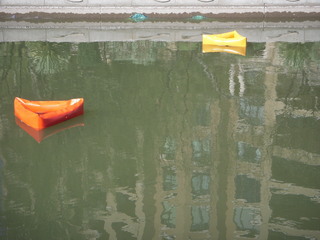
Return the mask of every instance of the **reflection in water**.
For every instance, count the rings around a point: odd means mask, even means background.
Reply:
[[[282,56],[284,60],[287,65],[296,69],[300,70],[312,63],[315,62],[319,63],[320,59],[319,54],[319,42],[317,43],[281,43],[279,49]]]
[[[257,106],[253,103],[250,103],[250,101],[251,100],[242,98],[241,100],[240,98],[240,109],[239,116],[244,119],[246,119],[249,124],[252,125],[263,125],[264,121],[264,106]]]
[[[40,130],[37,130],[27,125],[20,120],[21,119],[15,118],[15,120],[17,125],[26,132],[32,137],[39,143],[45,139],[59,132],[75,127],[80,126],[84,126],[83,119],[82,115],[78,117],[73,119],[69,120],[52,127]]]
[[[163,207],[163,211],[161,215],[161,223],[165,225],[166,227],[171,228],[175,228],[176,226],[176,210],[175,206],[171,205],[170,204],[168,201],[163,201],[162,203]]]
[[[165,140],[165,141],[164,145],[162,149],[162,153],[161,157],[164,159],[169,160],[174,160],[175,158],[176,144],[174,139],[169,137],[168,136]]]
[[[251,178],[246,175],[237,175],[235,179],[236,193],[235,195],[236,199],[243,199],[245,202],[250,203],[256,203],[260,202],[260,198],[261,186],[259,181],[255,179]]]
[[[234,221],[236,225],[238,230],[243,231],[240,236],[243,237],[251,238],[255,238],[260,235],[259,234],[259,226],[261,223],[261,214],[259,211],[259,209],[247,207],[240,207],[240,206],[235,208],[234,213]]]
[[[28,55],[36,72],[36,73],[45,75],[49,74],[53,74],[59,72],[63,70],[68,66],[68,62],[70,55],[70,48],[69,44],[63,44],[48,42],[28,42],[26,44],[28,51]]]
[[[240,160],[254,163],[258,163],[260,161],[261,157],[261,153],[260,149],[255,147],[250,144],[243,142],[239,141],[241,142],[238,142],[238,155]]]
[[[316,239],[320,236],[319,220],[320,204],[320,137],[320,113],[319,54],[319,43],[302,43],[294,47],[288,43],[248,44],[246,56],[216,53],[203,55],[200,43],[174,43],[140,41],[136,42],[64,43],[0,43],[1,100],[0,105],[0,237],[6,239],[173,239]],[[73,128],[51,135],[44,141],[40,141],[44,135],[37,135],[38,143],[16,125],[12,105],[15,95],[44,99],[49,96],[62,99],[81,96],[87,98],[85,127]],[[40,84],[46,74],[45,86]]]
[[[176,172],[174,168],[166,166],[167,167],[163,167],[163,187],[164,191],[175,190],[176,190],[177,186]]]
[[[6,191],[4,176],[5,170],[5,164],[3,156],[2,157],[0,152],[0,237],[1,239],[5,239],[7,236],[7,231],[5,209]]]
[[[191,228],[190,230],[194,232],[200,231],[209,230],[209,217],[210,219],[209,212],[210,210],[208,206],[193,206],[191,207],[192,217],[192,223]]]
[[[244,56],[246,55],[246,47],[241,47],[223,46],[219,46],[207,44],[203,44],[202,47],[202,51],[203,53],[207,53],[212,52],[212,53],[219,52],[223,52],[232,54],[236,54]]]
[[[192,193],[194,198],[202,197],[203,195],[207,195],[209,194],[210,178],[209,173],[204,173],[194,172],[192,176],[191,183],[192,181]]]
[[[206,139],[201,139],[193,140],[192,143],[192,159],[194,164],[199,166],[203,165],[201,166],[209,165],[211,160],[211,148],[212,150],[211,142],[209,138],[204,138]]]

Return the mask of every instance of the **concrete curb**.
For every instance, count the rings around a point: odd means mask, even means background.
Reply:
[[[141,41],[145,40],[154,41],[175,42],[179,41],[188,42],[201,42],[201,38],[202,34],[227,32],[235,29],[241,34],[247,37],[248,42],[277,42],[281,41],[288,42],[311,42],[320,41],[320,21],[290,22],[213,22],[202,22],[198,23],[186,22],[55,22],[33,23],[22,21],[18,22],[12,21],[0,22],[0,42],[29,41],[69,42],[93,42],[116,41]]]
[[[168,15],[191,14],[195,13],[216,15],[217,14],[240,14],[259,13],[264,15],[270,13],[281,13],[285,15],[300,14],[320,14],[320,5],[245,5],[241,6],[237,5],[232,5],[228,6],[222,5],[224,6],[138,6],[134,7],[130,6],[67,6],[1,6],[0,13],[5,14],[23,14],[25,15],[37,13],[44,14],[66,14],[81,15],[92,14],[101,15],[105,14],[109,15],[126,14],[139,13],[159,15]]]

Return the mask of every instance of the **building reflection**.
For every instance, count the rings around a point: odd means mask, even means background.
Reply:
[[[281,61],[276,45],[268,42],[265,49],[263,59],[260,63],[252,65],[253,59],[248,58],[240,62],[241,67],[238,73],[243,76],[234,76],[233,81],[238,81],[239,98],[230,100],[227,109],[221,107],[221,103],[215,102],[210,105],[204,105],[201,111],[196,110],[198,119],[193,136],[206,131],[207,135],[200,138],[191,137],[189,149],[183,150],[189,153],[190,164],[182,170],[178,167],[187,162],[172,151],[170,161],[162,162],[159,173],[160,177],[156,189],[156,209],[162,209],[161,214],[155,215],[155,220],[160,217],[162,227],[156,227],[155,240],[159,235],[164,239],[307,239],[315,239],[320,236],[318,215],[319,209],[319,149],[314,145],[319,145],[319,138],[314,130],[319,128],[319,123],[316,117],[307,117],[309,110],[286,109],[289,105],[279,93],[282,89],[283,82],[279,78],[279,71],[277,62]],[[222,119],[203,124],[208,119],[215,119],[226,110],[229,118],[230,123],[226,123],[226,138],[231,140],[226,148],[219,147],[219,128],[223,127]],[[217,210],[222,205],[218,196],[222,195],[219,189],[218,185],[222,183],[226,194],[226,206],[223,217]],[[230,151],[230,161],[227,168],[220,168],[219,150],[225,153]],[[314,139],[311,144],[306,144],[297,136],[305,134]],[[265,75],[261,76],[257,68],[264,69]],[[236,95],[233,85],[230,95]],[[311,87],[314,91],[318,89],[318,85]],[[291,122],[292,126],[280,126]],[[216,170],[225,169],[225,173]],[[224,218],[225,222],[219,224]]]

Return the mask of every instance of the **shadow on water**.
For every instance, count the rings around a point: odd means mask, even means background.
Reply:
[[[320,236],[319,219],[320,206],[319,123],[320,114],[319,53],[319,43],[249,43],[245,56],[222,53],[201,53],[201,43],[137,41],[131,42],[69,43],[24,42],[0,43],[0,89],[1,93],[0,112],[0,239],[237,239],[315,239]],[[16,125],[13,113],[13,100],[15,96],[36,100],[85,98],[85,116],[77,122],[69,122],[83,127],[56,126],[44,141],[35,141],[28,132]],[[37,140],[48,135],[33,135]]]

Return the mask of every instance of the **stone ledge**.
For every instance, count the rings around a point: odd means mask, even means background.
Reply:
[[[120,14],[137,13],[135,12],[150,14],[169,14],[192,13],[196,12],[203,13],[213,13],[217,14],[222,13],[245,13],[258,12],[262,13],[271,12],[312,13],[320,13],[320,5],[265,5],[243,5],[239,6],[235,5],[207,6],[195,6],[189,5],[179,6],[175,5],[169,6],[135,6],[137,7],[129,6],[1,6],[0,12],[12,14],[17,13],[24,14],[34,12],[44,13],[85,14]]]
[[[311,4],[319,5],[319,0],[119,0],[115,1],[109,0],[1,0],[0,6],[82,6],[93,7],[97,6],[101,7],[108,6],[121,6],[125,7],[148,6],[189,6],[232,6],[230,5],[239,6],[248,6],[281,5],[296,5],[305,6]]]
[[[7,22],[0,22],[0,42],[25,41],[75,42],[93,42],[116,41],[136,41],[143,40],[173,42],[177,41],[190,42],[201,42],[201,38],[202,34],[227,32],[235,29],[241,34],[247,37],[248,42],[277,42],[281,41],[290,42],[311,42],[320,41],[320,21],[292,22],[216,22],[212,23],[208,22],[195,23],[185,22],[120,22],[57,22],[32,23],[23,21],[18,22],[9,21]]]

